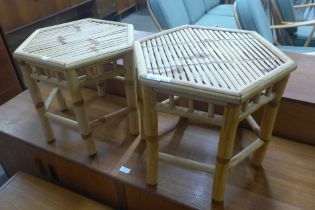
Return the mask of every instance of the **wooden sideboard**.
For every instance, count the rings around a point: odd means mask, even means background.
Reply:
[[[117,14],[120,15],[127,10],[133,7],[136,7],[137,5],[137,0],[116,0],[117,6]]]
[[[94,210],[113,210],[113,209],[101,204],[69,191],[65,189],[45,181],[24,173],[20,172],[10,179],[5,185],[0,188],[0,209],[12,210],[17,209],[29,210],[32,209],[57,209],[61,210],[72,209],[81,210],[85,209]]]
[[[0,105],[12,98],[22,91],[20,83],[17,77],[13,62],[9,52],[5,41],[5,37],[1,28],[0,26],[0,34],[1,32],[0,41],[0,67],[1,65],[0,72]]]
[[[45,179],[116,209],[145,210],[159,210],[164,209],[181,210],[200,209],[209,210],[210,206],[212,175],[182,168],[159,162],[159,183],[156,188],[145,185],[146,145],[140,138],[128,134],[127,117],[112,120],[105,124],[94,128],[95,141],[98,153],[96,157],[92,158],[87,157],[84,150],[85,146],[77,131],[52,121],[52,126],[56,135],[56,142],[50,145],[46,142],[28,92],[27,90],[0,107],[0,162],[10,177],[19,170]],[[227,191],[224,209],[252,209],[258,206],[262,209],[314,209],[315,204],[313,187],[315,183],[313,162],[315,158],[315,148],[304,144],[273,137],[264,163],[263,168],[253,169],[247,160],[232,170]],[[219,132],[218,128],[206,126],[196,126],[195,124],[177,123],[179,118],[161,114],[159,126],[161,150],[172,154],[178,154],[183,157],[204,162],[208,164],[213,163],[217,146]],[[102,113],[107,113],[118,109],[124,105],[124,99],[110,94],[103,98],[96,97],[96,91],[84,88],[83,92],[86,100],[87,110],[91,119]],[[239,150],[251,139],[255,139],[254,134],[240,128],[235,148]],[[120,171],[121,165],[132,170],[128,174]],[[46,97],[49,90],[47,86],[40,86]],[[74,114],[70,111],[62,113],[72,118]],[[52,110],[56,110],[57,104],[53,103]],[[216,208],[212,206],[214,210],[224,208]]]
[[[30,0],[26,1],[18,0],[0,0],[0,18],[3,30],[7,32],[25,25],[61,11],[75,7],[85,3],[91,2],[93,0]]]

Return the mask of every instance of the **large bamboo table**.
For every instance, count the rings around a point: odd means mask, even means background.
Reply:
[[[142,89],[144,112],[145,137],[147,144],[147,184],[156,186],[158,178],[158,160],[164,161],[181,166],[214,174],[212,193],[212,200],[216,202],[223,202],[226,184],[229,170],[253,153],[252,163],[257,166],[261,165],[271,137],[280,101],[290,74],[296,67],[295,63],[288,57],[256,33],[252,32],[235,30],[226,30],[215,28],[205,28],[194,26],[183,26],[146,37],[135,42],[135,52],[137,61],[138,75]],[[157,111],[176,115],[221,127],[221,131],[215,165],[208,165],[195,161],[159,152],[159,146],[157,124]],[[257,139],[237,154],[232,157],[235,136],[239,123],[246,119],[257,135]],[[194,101],[208,102],[208,112],[204,112],[194,109]],[[260,127],[251,114],[263,106],[264,111]],[[162,102],[157,102],[156,97],[157,93],[166,93],[170,98]],[[188,98],[188,106],[178,106],[175,101],[180,97]],[[214,105],[224,107],[223,117],[214,109]]]
[[[138,134],[138,121],[136,105],[135,72],[132,47],[133,43],[133,26],[128,24],[92,19],[81,20],[45,28],[36,31],[26,40],[21,45],[14,53],[15,58],[17,58],[39,117],[48,143],[54,142],[55,138],[49,120],[57,121],[71,127],[79,129],[82,139],[86,141],[87,153],[90,155],[96,155],[96,150],[92,135],[91,127],[103,123],[112,118],[126,114],[129,114],[129,126],[131,134]],[[84,105],[84,100],[80,88],[86,85],[93,83],[97,85],[98,92],[99,96],[104,96],[104,81],[113,78],[124,80],[127,98],[127,107],[101,117],[93,121],[89,121]],[[67,108],[61,89],[66,88],[71,92],[72,103],[75,114],[76,120],[69,119],[57,114],[48,111],[54,98],[57,98],[61,111]],[[37,81],[46,82],[54,86],[49,96],[45,102],[42,97],[38,86]],[[117,61],[123,59],[123,67],[117,66]]]

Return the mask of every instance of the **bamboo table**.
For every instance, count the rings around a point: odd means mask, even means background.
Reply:
[[[183,26],[146,37],[135,42],[135,52],[137,61],[138,75],[142,89],[144,112],[145,135],[148,153],[147,160],[147,184],[152,185],[157,184],[158,172],[158,160],[164,161],[181,166],[199,170],[210,173],[214,173],[212,200],[218,202],[223,202],[228,173],[230,169],[253,153],[252,162],[255,166],[261,164],[270,140],[279,104],[290,73],[296,68],[295,63],[271,44],[254,32],[213,28],[205,28],[194,26]],[[186,118],[197,120],[217,126],[221,126],[221,130],[215,167],[194,161],[159,152],[157,111],[176,115]],[[232,157],[235,135],[238,125],[241,120],[246,120],[257,134],[257,139],[239,153]],[[194,101],[208,102],[208,112],[194,110]],[[264,112],[260,127],[251,114],[264,106]],[[179,96],[188,99],[188,107],[177,106],[175,101]],[[158,92],[169,95],[168,99],[162,102],[157,102],[156,97]],[[214,111],[214,105],[224,107],[223,116]]]
[[[90,155],[96,155],[96,150],[92,135],[91,127],[104,122],[114,117],[120,116],[125,114],[129,114],[129,129],[132,134],[138,134],[138,121],[136,105],[135,72],[132,47],[133,41],[133,26],[128,24],[92,19],[84,19],[80,20],[37,30],[15,51],[14,55],[18,60],[25,80],[28,86],[35,107],[42,125],[45,136],[48,143],[53,142],[55,139],[49,120],[53,120],[75,128],[79,129],[82,138],[86,143],[87,153]],[[84,105],[84,100],[80,88],[91,83],[97,84],[98,96],[104,96],[104,81],[113,78],[121,79],[125,81],[125,85],[127,100],[127,107],[104,116],[92,121],[89,121]],[[63,88],[69,89],[75,114],[76,120],[72,120],[48,111],[54,98],[57,98],[61,110],[68,109],[61,90]],[[54,87],[46,101],[43,100],[36,81],[51,83]],[[123,59],[123,66],[117,65],[117,61]]]

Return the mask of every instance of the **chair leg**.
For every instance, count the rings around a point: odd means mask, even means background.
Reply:
[[[49,121],[45,116],[46,110],[45,105],[36,80],[31,77],[32,70],[30,66],[23,62],[20,62],[19,64],[26,83],[29,89],[30,94],[36,110],[40,120],[44,133],[47,142],[50,143],[54,142],[55,140],[54,134]]]
[[[88,119],[86,111],[84,105],[84,100],[81,93],[79,81],[78,81],[76,72],[73,70],[67,72],[67,79],[72,100],[74,112],[79,126],[79,130],[81,134],[82,139],[85,141],[88,155],[92,156],[96,154],[96,150],[94,142],[92,138],[92,133]]]
[[[217,156],[214,178],[213,182],[212,197],[213,202],[223,202],[225,192],[225,188],[227,181],[229,169],[229,165],[233,150],[237,128],[239,123],[239,117],[241,109],[241,105],[234,105],[228,104],[224,109],[224,121],[221,130]]]
[[[138,98],[138,102],[137,105],[138,103],[139,120],[140,136],[141,141],[145,142],[145,136],[144,119],[144,114],[143,101],[141,85],[138,82],[137,87]]]
[[[131,110],[128,115],[129,125],[129,130],[132,135],[138,135],[139,133],[139,122],[137,108],[137,95],[136,86],[137,82],[136,77],[136,73],[134,61],[132,51],[124,56],[123,61],[124,68],[126,69],[125,78],[125,87],[127,102],[128,108]]]
[[[310,32],[308,37],[304,45],[304,47],[309,47],[310,44],[312,40],[313,36],[315,32],[315,27],[314,25],[311,32]]]
[[[139,113],[140,129],[140,137],[141,141],[145,141],[145,135],[144,120],[144,110],[142,98],[138,100],[138,107]]]
[[[261,122],[260,131],[259,137],[264,141],[264,144],[254,153],[252,158],[251,160],[252,164],[256,166],[260,166],[261,165],[265,155],[268,148],[269,143],[271,139],[272,133],[274,126],[279,106],[281,99],[287,83],[289,77],[285,77],[285,78],[278,82],[273,88],[273,92],[275,92],[276,96],[273,101],[272,101],[268,104],[265,106]]]
[[[144,110],[144,122],[145,132],[147,147],[147,179],[146,181],[148,185],[157,185],[158,169],[158,154],[159,150],[158,133],[158,124],[157,113],[155,109],[156,99],[156,93],[150,88],[143,85],[142,86],[142,91]]]

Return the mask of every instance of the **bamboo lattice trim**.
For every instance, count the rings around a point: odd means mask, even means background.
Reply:
[[[177,91],[180,86],[194,89],[211,90],[214,92],[241,97],[245,92],[254,91],[263,86],[271,78],[276,77],[291,72],[294,68],[294,62],[277,49],[254,32],[235,30],[225,30],[214,28],[208,28],[193,26],[185,26],[159,33],[136,42],[135,49],[137,57],[140,79],[150,83],[162,85],[166,83],[177,86]]]
[[[16,57],[27,60],[30,59],[33,61],[38,59],[41,63],[45,62],[66,67],[73,67],[76,63],[80,63],[81,65],[94,59],[106,58],[122,50],[130,49],[133,42],[133,26],[128,24],[92,19],[85,19],[68,23],[40,29],[33,33],[15,52]]]

